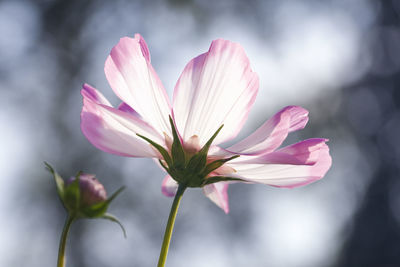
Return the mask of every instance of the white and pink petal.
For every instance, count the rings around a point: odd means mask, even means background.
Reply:
[[[219,183],[215,183],[207,185],[203,187],[203,192],[205,195],[207,197],[219,207],[226,213],[229,213],[228,190],[228,188],[229,184],[225,182],[217,182]]]
[[[118,106],[118,110],[120,110],[128,113],[134,116],[139,117],[141,116],[134,110],[134,109],[124,102],[123,102]]]
[[[151,125],[161,134],[164,132],[170,133],[169,116],[171,112],[171,108],[167,94],[162,84],[150,62],[150,54],[147,46],[143,38],[137,33],[134,38],[125,37],[120,39],[119,43],[113,47],[110,54],[105,63],[105,74],[113,90],[120,98],[124,102],[136,111],[147,122]]]
[[[214,145],[226,141],[235,137],[242,127],[254,102],[259,86],[259,82],[257,74],[251,70],[249,61],[242,47],[238,44],[225,40],[219,39],[212,42],[209,51],[191,60],[184,69],[175,87],[173,101],[173,114],[175,122],[184,142],[188,141],[194,135],[198,136],[200,146],[203,146],[221,125],[225,125],[214,141]]]
[[[281,145],[289,133],[296,130],[303,129],[308,121],[308,111],[301,107],[297,106],[289,106],[282,109],[267,121],[248,137],[226,149],[227,150],[238,154],[247,155],[256,155],[265,154],[273,151]]]
[[[81,130],[88,140],[96,147],[106,152],[122,156],[135,157],[159,157],[159,155],[152,146],[138,136],[138,133],[164,146],[164,139],[148,124],[137,117],[125,112],[104,104],[99,100],[93,96],[93,93],[100,94],[97,90],[89,90],[86,86],[81,91],[83,98],[83,106],[81,114]]]
[[[281,164],[304,165],[314,165],[319,159],[321,149],[326,146],[328,139],[322,138],[311,138],[285,147],[270,153],[252,158],[250,161],[253,163],[274,164],[278,163]]]
[[[322,178],[330,168],[332,161],[329,152],[329,148],[325,143],[326,139],[310,139],[282,149],[269,155],[264,155],[259,157],[243,156],[225,164],[235,169],[235,173],[230,176],[242,179],[248,182],[259,183],[279,187],[293,188],[311,183]]]
[[[179,186],[177,182],[169,175],[167,175],[163,180],[161,190],[164,195],[168,197],[173,197],[175,196]]]
[[[90,85],[85,83],[82,87],[81,93],[84,98],[89,99],[94,102],[100,104],[108,106],[112,106],[109,101],[105,98],[103,94]]]

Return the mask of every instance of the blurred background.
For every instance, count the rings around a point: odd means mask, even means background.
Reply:
[[[164,174],[151,160],[124,158],[108,154],[93,147],[80,132],[81,86],[85,81],[100,89],[115,106],[119,103],[108,84],[103,71],[104,62],[110,50],[121,37],[141,33],[149,45],[153,65],[171,96],[174,85],[186,63],[195,56],[206,51],[212,39],[223,38],[238,42],[245,48],[253,69],[260,75],[260,92],[248,120],[238,139],[250,133],[282,107],[288,105],[300,105],[310,110],[310,121],[306,129],[291,135],[287,143],[313,137],[328,137],[334,164],[324,179],[308,186],[290,190],[257,185],[235,184],[229,188],[231,212],[227,215],[195,189],[186,191],[178,214],[167,266],[282,267],[400,266],[400,90],[400,0],[267,1],[259,0],[190,0],[94,1],[84,0],[2,0],[0,4],[0,184],[0,266],[55,267],[60,233],[66,215],[56,193],[54,181],[44,168],[43,161],[49,161],[65,179],[80,170],[96,174],[110,194],[123,184],[128,187],[112,204],[109,211],[119,217],[127,229],[128,238],[124,239],[118,226],[103,220],[81,220],[73,225],[67,247],[68,266],[82,267],[125,266],[155,267],[172,199],[162,196],[160,187]]]

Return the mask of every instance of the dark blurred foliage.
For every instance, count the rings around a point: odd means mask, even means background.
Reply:
[[[360,208],[356,213],[354,221],[351,226],[350,234],[347,238],[336,266],[373,266],[392,267],[400,265],[400,232],[399,221],[400,203],[399,193],[400,179],[399,175],[400,129],[400,96],[399,92],[400,80],[400,38],[398,30],[400,29],[400,5],[398,1],[381,1],[381,5],[373,35],[374,40],[372,43],[373,67],[369,73],[358,83],[344,90],[345,95],[344,99],[350,99],[345,105],[342,117],[350,119],[349,126],[357,137],[360,147],[364,147],[363,153],[368,154],[372,161],[380,161],[380,165],[370,183]],[[347,115],[348,109],[358,112]],[[358,105],[355,107],[348,107],[351,105]],[[358,98],[355,102],[352,98]]]
[[[39,13],[38,32],[22,61],[0,65],[1,89],[18,88],[20,93],[4,92],[4,108],[9,108],[9,103],[20,105],[24,112],[23,117],[28,123],[27,131],[36,141],[31,158],[18,174],[29,173],[27,181],[19,184],[18,192],[13,193],[12,211],[19,222],[20,236],[16,237],[18,245],[9,246],[10,259],[6,266],[28,266],[31,261],[38,266],[51,266],[55,263],[58,240],[65,216],[50,177],[40,168],[41,161],[47,160],[66,178],[81,170],[96,174],[110,193],[125,183],[129,188],[110,206],[110,211],[120,216],[127,227],[129,239],[123,240],[118,228],[106,222],[80,221],[73,226],[68,247],[68,265],[80,267],[91,266],[154,266],[158,252],[171,200],[160,195],[159,188],[163,173],[156,168],[144,167],[154,164],[151,160],[125,159],[104,153],[91,146],[79,131],[79,110],[80,100],[78,92],[80,84],[88,80],[88,69],[93,67],[90,56],[93,42],[108,34],[102,31],[111,15],[124,20],[112,1],[52,0],[33,0],[29,2]],[[328,94],[322,94],[312,103],[305,103],[316,117],[303,137],[317,137],[326,132],[334,145],[335,138],[354,141],[371,166],[371,179],[365,179],[366,190],[352,218],[345,222],[339,234],[339,250],[330,262],[325,262],[324,266],[400,266],[400,182],[399,178],[400,142],[400,92],[400,5],[397,0],[370,1],[376,14],[375,20],[362,34],[363,45],[361,57],[369,55],[372,64],[362,77]],[[178,216],[170,258],[185,266],[185,255],[173,255],[189,244],[178,244],[184,240],[204,251],[206,258],[214,240],[226,240],[224,244],[234,247],[240,242],[250,244],[257,238],[250,228],[261,207],[251,208],[251,199],[255,194],[250,188],[233,186],[230,190],[230,203],[235,203],[235,209],[227,217],[206,200],[200,202],[200,193],[191,192],[185,195],[183,204]],[[265,43],[276,35],[273,27],[268,27],[268,10],[273,10],[277,1],[186,1],[182,0],[124,1],[114,1],[126,7],[127,12],[142,19],[144,13],[159,16],[156,5],[164,5],[177,12],[189,12],[195,21],[193,36],[202,34],[213,25],[213,18],[222,12],[234,14],[238,20],[248,23]],[[36,88],[42,86],[39,82],[33,87],[39,92],[33,95],[29,77],[14,77],[15,73],[25,66],[53,70],[43,75],[43,86],[51,88],[50,93],[44,93]],[[225,261],[230,266],[276,266],[264,258],[258,260],[252,255],[262,255],[263,249],[255,250],[256,244],[252,244],[241,261],[234,257]],[[96,21],[99,32],[88,36],[86,25],[95,13],[100,17]],[[336,1],[301,1],[311,6],[330,5]],[[43,63],[32,57],[35,53],[49,57],[53,63]],[[366,165],[355,163],[349,168],[356,168],[362,174]],[[144,32],[151,32],[151,26],[145,21],[141,27]],[[334,195],[339,204],[332,209],[342,209],[341,195]],[[339,97],[340,106],[336,111],[332,106]],[[220,250],[231,256],[230,247]],[[43,102],[35,101],[44,95],[47,99]],[[274,195],[272,190],[256,188]],[[260,77],[267,84],[268,77]],[[106,53],[98,56],[104,60]],[[311,185],[309,191],[319,186]],[[334,157],[334,163],[342,160]],[[336,148],[332,144],[333,156]],[[343,177],[349,181],[353,177]],[[283,258],[286,250],[282,248]],[[204,266],[200,263],[192,266]]]

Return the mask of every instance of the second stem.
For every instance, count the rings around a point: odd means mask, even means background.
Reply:
[[[57,267],[64,267],[65,265],[65,251],[67,238],[69,231],[71,225],[75,218],[72,216],[68,215],[67,219],[66,219],[65,223],[61,237],[60,241],[58,258]]]

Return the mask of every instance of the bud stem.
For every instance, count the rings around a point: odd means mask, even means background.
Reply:
[[[64,267],[65,265],[65,251],[67,238],[69,231],[71,225],[75,218],[74,216],[68,215],[67,219],[66,219],[61,237],[60,241],[58,257],[57,267]]]
[[[172,205],[169,216],[166,228],[165,230],[164,237],[160,254],[158,263],[157,267],[164,267],[165,265],[166,260],[173,230],[175,220],[180,202],[181,199],[186,188],[186,185],[179,184],[179,186]]]

